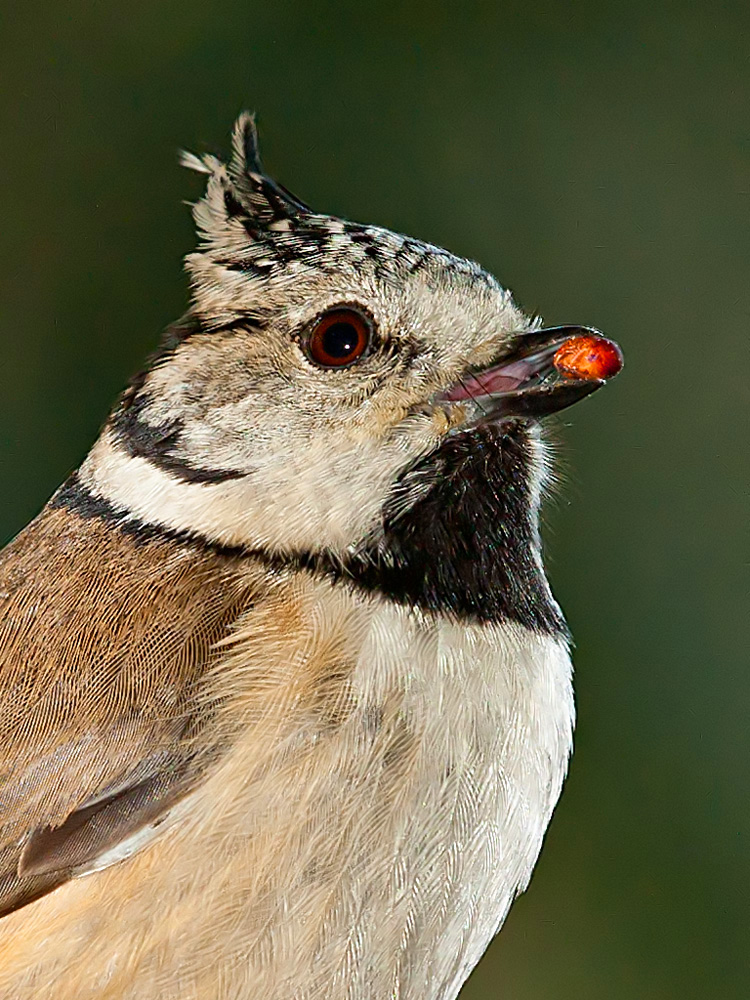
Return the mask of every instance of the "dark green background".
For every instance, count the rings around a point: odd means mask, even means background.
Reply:
[[[0,18],[2,221],[0,230],[2,536],[10,539],[84,455],[113,397],[187,299],[179,258],[194,242],[184,199],[197,197],[201,182],[176,167],[176,148],[226,150],[232,118],[244,106],[258,110],[267,165],[281,180],[318,209],[390,226],[478,259],[548,321],[598,325],[623,345],[628,368],[616,382],[560,420],[565,482],[546,519],[549,571],[575,632],[579,721],[576,756],[535,877],[462,996],[522,1000],[674,1000],[750,997],[747,636],[741,626],[746,613],[746,467],[750,225],[750,4],[646,2],[384,3],[132,0],[123,4],[80,2],[4,4]]]

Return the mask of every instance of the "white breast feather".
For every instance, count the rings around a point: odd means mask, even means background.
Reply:
[[[464,625],[424,617],[380,599],[355,598],[345,589],[318,583],[309,634],[320,636],[345,613],[350,635],[358,637],[359,654],[341,701],[353,708],[345,722],[329,733],[316,722],[301,731],[298,722],[258,762],[259,717],[240,756],[252,745],[254,759],[240,768],[230,762],[204,790],[215,811],[223,798],[232,804],[213,832],[224,856],[233,855],[231,869],[206,888],[207,914],[224,878],[245,884],[246,911],[210,917],[206,953],[221,941],[239,997],[262,997],[266,1000],[369,1000],[388,997],[403,1000],[453,1000],[503,920],[515,896],[526,887],[562,784],[571,748],[574,711],[568,650],[563,641],[535,634],[517,625]],[[304,659],[314,655],[314,641],[291,656],[280,634],[276,654],[289,670],[304,674]],[[293,698],[287,715],[298,718]],[[200,839],[208,833],[202,819]]]

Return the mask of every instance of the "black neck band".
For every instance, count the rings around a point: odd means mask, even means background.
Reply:
[[[142,522],[103,499],[93,496],[74,474],[52,499],[52,506],[69,508],[84,517],[101,517],[142,541],[166,539],[212,551],[221,556],[259,559],[270,567],[308,570],[382,595],[398,603],[461,620],[488,622],[514,621],[538,633],[561,637],[569,634],[559,608],[552,598],[537,556],[536,519],[530,488],[532,457],[526,424],[520,422],[479,429],[449,438],[435,451],[401,475],[384,507],[382,538],[343,560],[334,554],[301,552],[281,554],[218,544],[197,535]],[[409,501],[410,493],[419,498]]]

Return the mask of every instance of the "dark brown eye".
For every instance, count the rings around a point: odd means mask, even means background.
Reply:
[[[339,368],[349,366],[363,356],[371,342],[373,330],[371,321],[363,314],[353,308],[338,308],[325,313],[313,326],[305,343],[306,353],[316,365],[327,368]]]

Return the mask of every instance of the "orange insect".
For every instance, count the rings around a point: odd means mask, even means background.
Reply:
[[[603,337],[592,335],[584,335],[566,340],[554,354],[553,363],[557,371],[567,377],[588,380],[606,380],[616,375],[623,366],[623,356],[620,348],[616,343]]]

